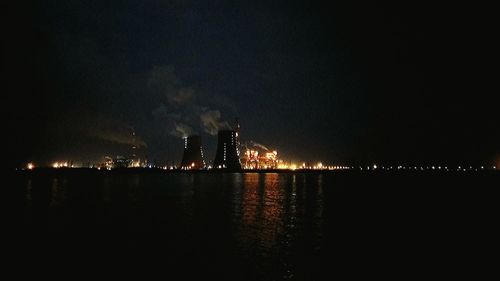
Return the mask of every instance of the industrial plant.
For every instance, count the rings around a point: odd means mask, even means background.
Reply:
[[[286,169],[290,170],[301,169],[337,169],[345,167],[329,166],[323,166],[322,162],[315,165],[311,165],[304,163],[298,165],[291,163],[287,163],[278,157],[278,151],[275,149],[270,149],[266,146],[250,140],[242,143],[240,140],[240,126],[237,119],[233,127],[225,126],[217,131],[217,144],[215,156],[213,162],[207,162],[205,158],[202,139],[201,135],[193,134],[183,138],[184,145],[182,159],[178,165],[160,166],[148,162],[148,158],[144,149],[145,145],[138,145],[136,133],[132,129],[130,146],[121,151],[120,155],[113,156],[104,156],[103,160],[92,164],[79,164],[74,165],[72,161],[57,161],[51,166],[54,168],[61,168],[86,167],[109,170],[120,168],[159,168],[171,170],[220,170],[229,171],[252,170],[265,170]],[[27,169],[32,169],[36,166],[30,162]]]
[[[184,151],[182,160],[179,167],[180,169],[185,170],[215,169],[224,170],[237,171],[243,169],[277,169],[283,166],[283,161],[278,159],[278,155],[276,150],[270,150],[263,145],[250,141],[242,145],[240,141],[240,126],[237,119],[233,129],[228,129],[218,130],[218,142],[214,161],[212,166],[207,166],[204,157],[201,136],[197,135],[192,135],[184,138]]]

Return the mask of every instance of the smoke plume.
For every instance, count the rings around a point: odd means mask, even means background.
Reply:
[[[231,128],[227,122],[221,120],[221,113],[219,110],[210,108],[207,104],[203,102],[203,96],[192,87],[185,86],[176,75],[172,66],[163,66],[159,67],[154,67],[151,72],[148,82],[148,87],[159,101],[159,105],[152,112],[153,116],[162,124],[166,125],[169,134],[178,137],[186,137],[199,131],[203,131],[211,135],[216,135],[218,130]]]
[[[216,110],[208,110],[208,111],[201,113],[200,118],[203,128],[205,132],[211,135],[216,135],[218,131],[219,130],[226,129],[230,129],[228,122],[220,120],[221,116],[220,111]]]
[[[261,144],[251,140],[251,141],[248,142],[246,146],[249,147],[258,147],[266,151],[269,151],[269,149],[265,146]]]
[[[119,144],[130,145],[134,145],[137,147],[147,147],[147,144],[139,137],[135,133],[133,128],[127,124],[121,121],[115,120],[108,118],[102,117],[95,120],[89,120],[89,125],[85,127],[87,136],[93,137],[107,141]]]
[[[183,138],[187,137],[193,134],[193,129],[187,125],[186,125],[182,123],[175,123],[174,125],[174,129],[169,133],[172,135]]]

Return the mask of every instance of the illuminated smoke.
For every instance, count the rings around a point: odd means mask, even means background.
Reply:
[[[211,135],[217,135],[218,131],[221,130],[226,129],[230,129],[228,122],[224,121],[220,121],[220,117],[221,117],[220,111],[216,110],[208,110],[208,111],[201,113],[200,118],[203,128],[205,132]]]
[[[247,145],[247,147],[258,147],[266,151],[269,151],[269,149],[265,146],[261,144],[254,141],[249,141]]]
[[[193,129],[189,126],[185,124],[181,123],[175,123],[174,125],[174,129],[169,133],[172,135],[183,138],[187,137],[193,134]]]
[[[171,135],[179,137],[185,137],[196,133],[201,130],[211,135],[216,135],[218,130],[227,129],[231,129],[227,121],[221,121],[221,114],[219,110],[209,108],[200,102],[201,96],[191,87],[183,86],[180,80],[174,72],[173,66],[162,66],[160,67],[154,67],[151,72],[148,82],[148,87],[152,92],[160,101],[159,106],[152,111],[153,116],[162,124],[167,127],[167,131]]]

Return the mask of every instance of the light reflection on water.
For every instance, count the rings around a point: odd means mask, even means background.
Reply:
[[[321,244],[323,217],[323,175],[263,173],[228,173],[224,174],[104,174],[88,176],[71,175],[43,178],[28,179],[25,183],[25,211],[27,215],[26,223],[49,221],[49,230],[62,231],[68,230],[100,232],[106,230],[124,231],[120,235],[132,240],[136,248],[149,243],[171,247],[182,244],[200,247],[208,251],[220,249],[250,265],[255,272],[273,272],[273,277],[293,278],[295,265],[291,258],[304,248],[316,248]],[[157,241],[143,241],[136,234],[159,230],[164,238]],[[260,273],[255,273],[258,278],[265,279]]]
[[[456,246],[467,240],[482,241],[484,233],[494,233],[490,228],[480,228],[495,220],[495,212],[482,202],[484,196],[469,199],[471,187],[478,188],[492,187],[490,179],[498,179],[496,174],[472,175],[462,174],[352,173],[200,173],[118,172],[73,171],[45,173],[41,172],[24,173],[15,179],[12,201],[15,205],[11,217],[20,222],[21,243],[12,243],[17,252],[29,257],[35,253],[56,253],[59,258],[72,263],[82,252],[105,261],[116,259],[129,266],[143,259],[157,263],[156,267],[165,272],[172,269],[178,273],[204,276],[193,280],[211,279],[224,280],[330,280],[336,269],[352,265],[361,268],[355,260],[361,258],[369,262],[380,260],[380,254],[390,253],[395,259],[383,261],[390,271],[397,266],[407,266],[412,257],[419,257],[415,264],[419,266],[408,271],[420,270],[421,259],[419,253],[426,255],[426,259],[439,258],[433,262],[439,265],[443,255],[434,255],[434,250],[443,247],[443,241],[452,241],[443,248],[451,253],[446,257],[463,259],[462,249]],[[482,235],[470,240],[471,231],[459,236],[466,228]],[[130,269],[120,263],[120,270]],[[483,247],[488,249],[490,239]]]
[[[282,182],[280,182],[278,174],[262,174],[248,173],[244,175],[244,186],[241,194],[235,194],[234,201],[236,206],[240,206],[240,210],[235,210],[235,221],[238,227],[238,232],[237,236],[240,237],[242,244],[249,247],[256,247],[266,252],[273,248],[277,242],[277,237],[283,232],[284,194],[284,187]]]

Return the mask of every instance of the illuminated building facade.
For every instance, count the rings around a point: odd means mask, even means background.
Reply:
[[[259,152],[259,150],[255,149],[247,149],[243,155],[244,169],[274,169],[278,168],[279,161],[277,157],[277,150],[271,152],[269,151],[263,151]]]

